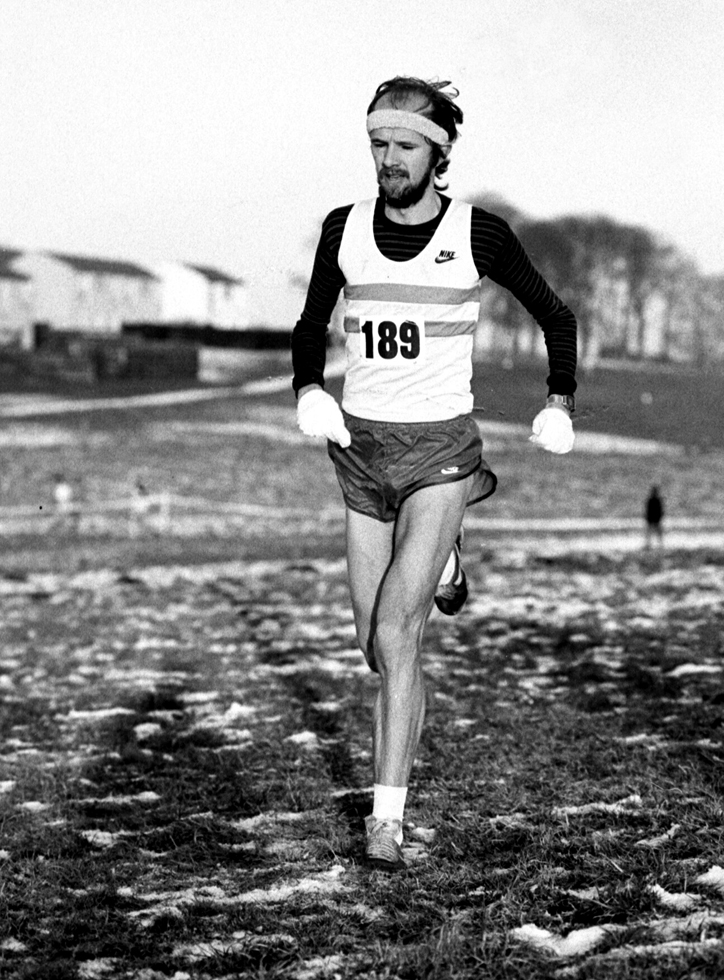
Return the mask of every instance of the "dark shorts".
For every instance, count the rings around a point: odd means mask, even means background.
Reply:
[[[416,423],[395,423],[371,421],[343,413],[352,440],[350,448],[344,449],[334,442],[328,440],[328,452],[334,463],[346,505],[351,509],[383,522],[395,520],[401,504],[412,493],[424,487],[459,481],[475,473],[466,505],[474,504],[495,492],[497,479],[482,456],[482,439],[477,425],[471,415],[463,415],[447,421]]]

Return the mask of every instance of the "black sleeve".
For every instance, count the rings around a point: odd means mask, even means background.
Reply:
[[[575,375],[577,363],[577,322],[573,313],[554,292],[532,263],[519,239],[505,221],[478,208],[473,208],[471,235],[473,254],[479,272],[511,292],[543,329],[549,362],[549,375],[547,379],[549,393],[572,394],[576,391]]]
[[[326,336],[331,316],[345,280],[338,263],[339,250],[346,220],[352,205],[333,210],[325,219],[316,253],[305,305],[300,318],[293,330],[291,344],[293,372],[293,386],[295,393],[307,384],[318,384],[324,388],[324,372],[326,360]]]

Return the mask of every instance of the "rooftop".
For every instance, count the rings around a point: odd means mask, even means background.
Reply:
[[[204,276],[209,282],[222,283],[229,285],[239,285],[243,284],[243,279],[232,277],[213,267],[188,263],[186,267],[190,268]]]
[[[78,272],[84,272],[123,276],[136,278],[155,279],[156,277],[148,270],[137,264],[120,260],[113,260],[73,255],[65,253],[51,252],[53,257],[69,265]]]

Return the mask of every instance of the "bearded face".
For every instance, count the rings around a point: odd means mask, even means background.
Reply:
[[[378,169],[377,177],[379,186],[383,192],[386,204],[390,207],[397,209],[405,209],[417,203],[422,199],[429,184],[434,170],[433,155],[430,149],[428,163],[420,173],[419,166],[416,173],[411,173],[407,166],[402,163],[394,163],[389,166],[382,164]]]

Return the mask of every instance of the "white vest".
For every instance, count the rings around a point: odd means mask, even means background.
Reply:
[[[347,283],[344,288],[347,364],[342,405],[347,413],[367,419],[396,422],[422,422],[448,419],[471,412],[473,404],[471,389],[473,337],[479,314],[479,275],[472,256],[470,241],[472,206],[453,199],[429,243],[417,257],[401,262],[389,260],[378,250],[373,233],[374,199],[355,204],[346,221],[339,253],[339,265]]]

